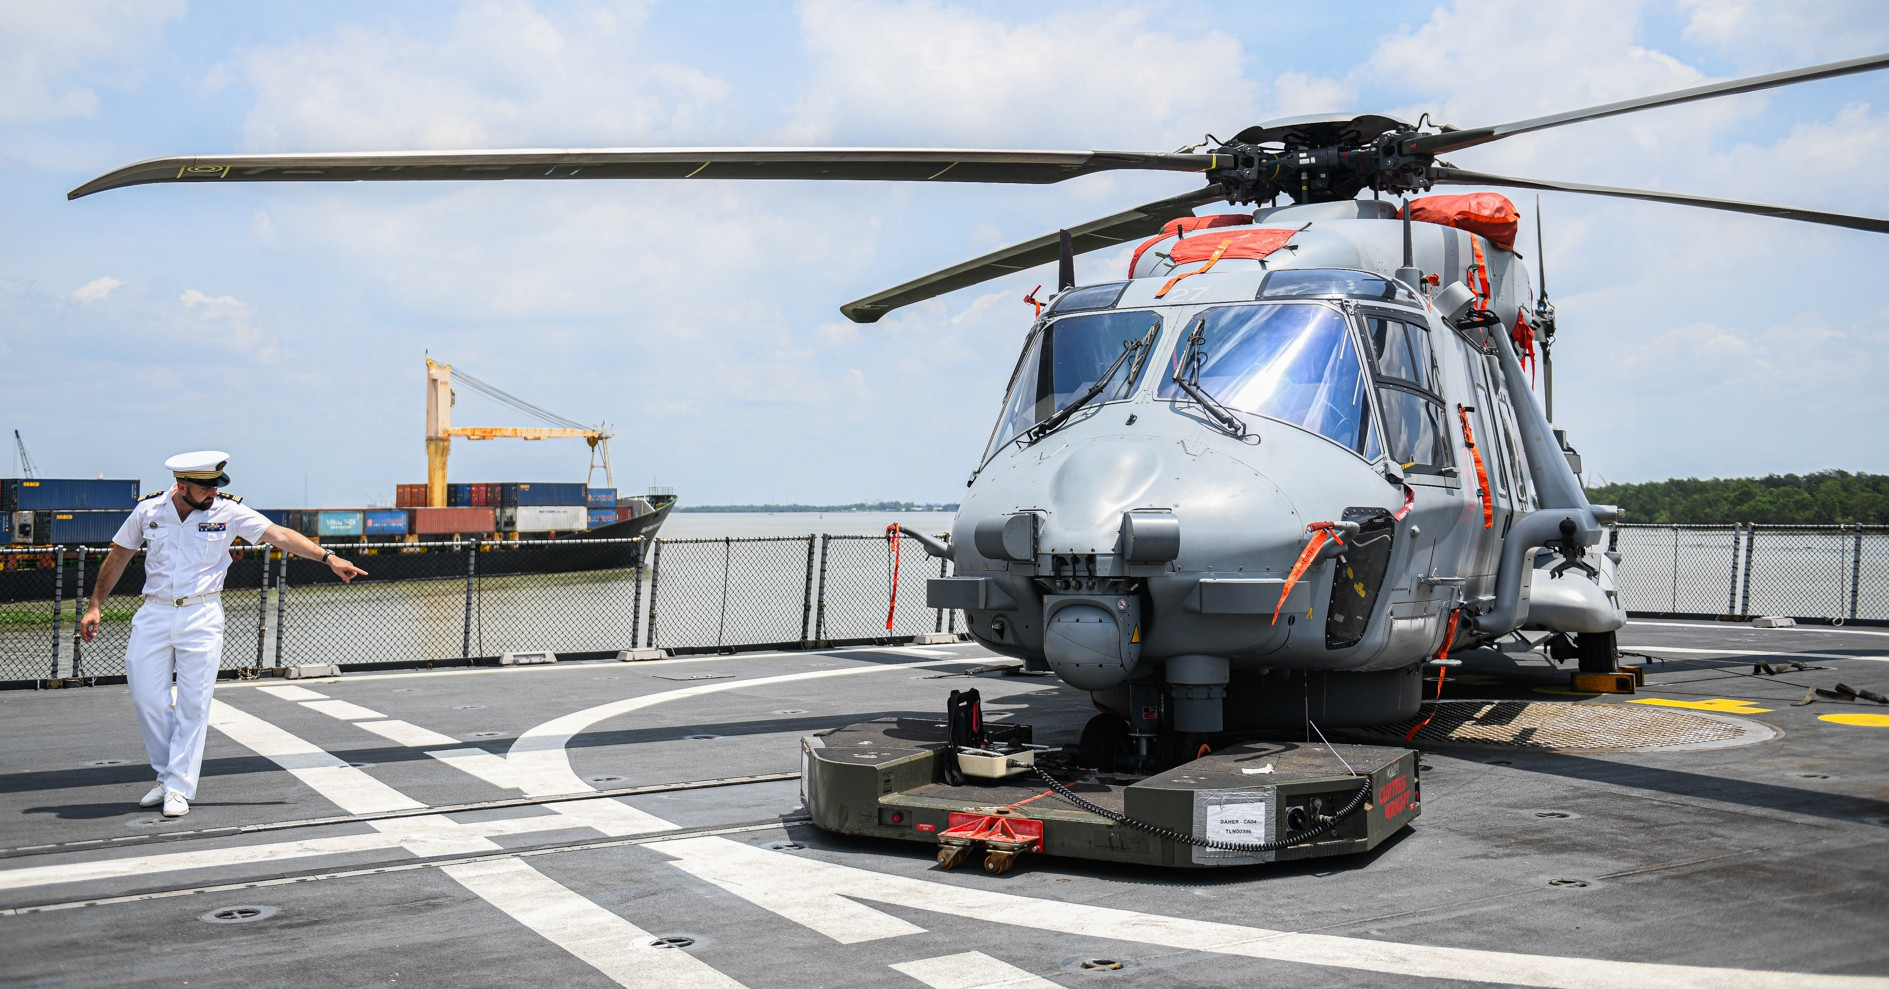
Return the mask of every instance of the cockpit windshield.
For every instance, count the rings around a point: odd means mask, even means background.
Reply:
[[[1089,390],[1123,355],[1125,347],[1149,337],[1150,331],[1159,327],[1162,318],[1156,312],[1130,310],[1073,315],[1047,324],[1032,337],[1021,356],[1004,403],[1004,411],[984,459],[1010,440],[1047,420]],[[1132,393],[1139,368],[1146,363],[1144,350],[1143,359],[1126,361],[1116,372],[1108,388],[1093,399],[1091,404],[1124,398]]]
[[[1161,398],[1187,398],[1173,379],[1188,351],[1188,341],[1197,326],[1201,329],[1198,387],[1226,408],[1283,421],[1320,434],[1354,451],[1366,450],[1370,420],[1366,380],[1344,315],[1330,306],[1306,304],[1260,304],[1213,308],[1201,314],[1180,334],[1159,390]]]

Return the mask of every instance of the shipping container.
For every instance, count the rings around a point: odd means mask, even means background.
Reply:
[[[38,526],[42,537],[39,541],[57,544],[100,544],[109,542],[130,515],[130,510],[39,511],[35,515],[44,519]]]
[[[317,513],[317,534],[322,538],[335,537],[360,536],[364,534],[363,512],[359,510],[322,510]]]
[[[298,527],[293,519],[293,510],[260,509],[256,510],[273,524],[293,529]]]
[[[448,484],[448,507],[475,507],[473,501],[473,492],[474,485],[467,483]]]
[[[474,483],[466,486],[468,490],[468,504],[472,507],[487,507],[487,485],[483,483]]]
[[[486,492],[484,504],[488,507],[501,507],[503,503],[503,485],[499,483],[485,483],[484,487]]]
[[[530,533],[554,531],[584,531],[587,527],[588,509],[581,505],[521,505],[515,511],[515,530],[521,533]]]
[[[397,484],[396,489],[396,496],[395,505],[399,508],[407,508],[426,507],[428,498],[427,484]]]
[[[637,514],[634,505],[623,504],[611,509],[615,521],[624,521],[633,517]]]
[[[531,506],[586,506],[586,486],[581,483],[539,482],[521,483],[516,484],[517,493],[515,503],[518,507]]]
[[[591,509],[610,508],[615,508],[617,501],[616,489],[612,488],[587,488],[587,504]]]
[[[409,530],[409,512],[404,509],[370,509],[363,513],[364,533],[369,536],[382,536],[405,535]]]
[[[593,529],[612,524],[618,520],[615,508],[592,508],[587,510],[588,527]]]
[[[412,511],[411,531],[421,535],[482,534],[493,532],[494,516],[491,508],[451,507],[447,508],[417,508]]]
[[[21,478],[0,479],[0,511],[131,509],[139,499],[141,481],[135,480]]]

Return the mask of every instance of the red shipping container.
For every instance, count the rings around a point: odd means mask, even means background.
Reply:
[[[397,484],[396,490],[395,508],[406,508],[427,507],[427,484],[420,484]]]
[[[460,508],[416,508],[413,513],[413,532],[424,535],[453,534],[482,534],[494,531],[495,525],[494,511],[490,508],[464,507]]]
[[[636,510],[633,505],[619,505],[614,509],[617,522],[625,521],[631,518],[635,515]]]
[[[486,497],[488,487],[482,483],[469,484],[470,505],[477,507],[484,507],[488,505]]]
[[[484,485],[486,492],[484,504],[491,507],[502,507],[502,491],[503,485],[499,483],[489,483]]]

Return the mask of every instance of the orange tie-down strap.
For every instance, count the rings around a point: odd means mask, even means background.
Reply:
[[[1413,740],[1417,734],[1431,722],[1440,708],[1441,695],[1447,667],[1440,665],[1436,668],[1438,672],[1436,700],[1429,715],[1410,729],[1404,737],[1405,742]],[[1458,608],[1451,615],[1442,647],[1436,659],[1447,660],[1449,651],[1454,642],[1459,624],[1462,609]]]
[[[1481,502],[1486,529],[1493,529],[1493,507],[1488,476],[1484,461],[1474,440],[1473,433],[1468,417],[1470,406],[1458,405],[1465,444],[1471,453],[1476,471],[1479,488],[1479,498]]]
[[[1157,299],[1165,296],[1174,286],[1187,277],[1208,272],[1215,266],[1233,242],[1230,238],[1221,241],[1217,248],[1212,252],[1205,265],[1196,271],[1174,276],[1167,281],[1155,295]]]
[[[1328,539],[1340,545],[1344,545],[1341,537],[1336,530],[1336,522],[1316,522],[1306,528],[1315,533],[1295,562],[1276,605],[1271,624],[1276,625],[1279,615],[1290,592],[1314,561]]]

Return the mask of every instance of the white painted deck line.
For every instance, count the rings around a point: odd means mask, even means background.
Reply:
[[[577,894],[516,858],[443,867],[443,872],[526,927],[585,962],[620,985],[632,989],[743,989],[742,984],[730,979],[682,949],[652,947],[653,935]]]
[[[395,810],[419,809],[425,806],[320,748],[276,726],[237,709],[222,700],[212,699],[209,723],[232,740],[273,761],[349,814],[364,814]]]
[[[401,720],[386,720],[382,721],[355,721],[356,726],[369,731],[400,745],[417,748],[428,748],[442,746],[459,746],[465,744],[459,740]]]
[[[565,747],[572,737],[609,718],[683,698],[804,680],[904,670],[947,662],[979,662],[983,657],[942,657],[926,662],[869,665],[810,671],[744,680],[720,681],[605,703],[542,723],[524,732],[511,746],[505,759],[512,771],[508,778],[515,780],[529,797],[594,791],[594,787],[575,775]]]
[[[369,823],[378,830],[372,833],[182,852],[172,852],[5,870],[0,870],[0,890],[4,890],[241,865],[402,847],[418,856],[470,854],[501,850],[489,837],[591,827],[563,815],[547,814],[461,824],[434,814]]]
[[[351,721],[385,719],[386,715],[347,701],[334,699],[302,701],[301,706],[340,720]]]
[[[294,701],[302,701],[323,700],[327,699],[327,695],[298,686],[290,685],[264,686],[256,688],[261,692],[269,694],[283,700]]]
[[[721,837],[703,837],[654,842],[647,846],[674,858],[677,868],[845,944],[872,938],[860,935],[874,924],[911,925],[852,900],[867,900],[984,922],[1174,948],[1406,976],[1571,989],[1885,989],[1889,979],[1861,976],[1835,976],[1615,961],[1399,943],[1363,938],[1288,932],[1057,901],[879,873],[766,850]],[[853,906],[850,914],[833,910],[842,902]],[[874,921],[863,914],[878,914],[885,921]]]
[[[1741,656],[1782,658],[1787,659],[1794,657],[1889,662],[1889,657],[1826,653],[1820,652],[1791,652],[1779,650],[1749,650],[1686,648],[1659,646],[1645,646],[1654,653],[1659,652],[1693,655],[1737,657]]]
[[[973,951],[960,954],[938,957],[891,965],[890,967],[935,989],[1062,989],[1057,984],[980,952]]]
[[[1769,634],[1780,634],[1792,632],[1807,632],[1889,637],[1889,631],[1880,631],[1820,626],[1794,626],[1778,629],[1757,629],[1745,623],[1654,621],[1630,620],[1628,626],[1654,626],[1704,629],[1757,631]]]

